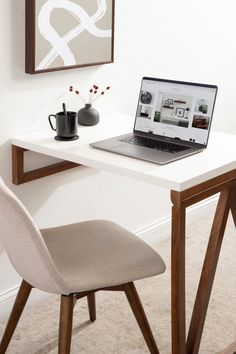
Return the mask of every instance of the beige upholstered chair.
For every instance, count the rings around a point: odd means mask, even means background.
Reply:
[[[17,198],[6,186],[0,177],[0,235],[12,264],[23,279],[0,345],[0,354],[5,353],[30,293],[33,287],[55,294],[61,294],[58,354],[69,354],[70,350],[72,327],[73,307],[77,299],[87,296],[90,318],[91,322],[96,319],[95,298],[95,292],[99,290],[120,290],[124,291],[151,353],[158,353],[157,347],[133,282],[132,281],[156,275],[165,272],[165,264],[159,255],[151,248],[129,231],[110,221],[101,220],[87,221],[69,225],[47,229],[39,231],[25,208]]]

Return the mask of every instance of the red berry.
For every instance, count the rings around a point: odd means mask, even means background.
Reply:
[[[75,92],[78,96],[79,92],[77,89]]]
[[[98,91],[94,91],[94,94],[98,93],[96,92]]]

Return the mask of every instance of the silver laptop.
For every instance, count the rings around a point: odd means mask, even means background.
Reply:
[[[213,85],[185,82],[146,77],[143,77],[140,90],[134,126],[133,133],[127,134],[96,142],[90,144],[92,147],[131,157],[148,161],[159,164],[166,164],[185,157],[199,152],[207,147],[207,146],[217,91],[217,86]]]

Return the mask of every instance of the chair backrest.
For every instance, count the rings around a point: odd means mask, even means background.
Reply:
[[[56,293],[60,293],[60,289],[62,289],[64,284],[62,277],[55,266],[40,232],[24,206],[8,187],[4,183],[1,177],[0,180],[0,236],[9,258],[16,271],[20,274],[20,276],[30,284],[35,287],[48,292]]]

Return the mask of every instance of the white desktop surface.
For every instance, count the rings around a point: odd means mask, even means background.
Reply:
[[[89,146],[89,143],[114,136],[131,132],[133,129],[134,117],[118,114],[113,114],[105,117],[101,117],[99,124],[91,127],[79,126],[78,133],[79,139],[75,141],[63,142],[54,140],[55,133],[49,126],[46,130],[28,133],[12,138],[12,144],[16,145],[35,152],[84,165],[93,168],[111,172],[161,186],[168,189],[178,191],[182,191],[195,185],[232,170],[236,169],[236,135],[228,134],[220,132],[211,131],[207,149],[202,152],[162,166],[152,163],[96,149]]]

